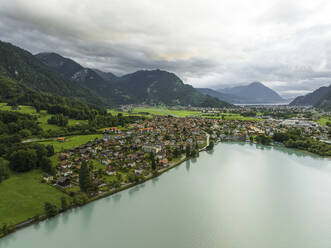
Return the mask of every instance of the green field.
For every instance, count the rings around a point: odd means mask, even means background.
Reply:
[[[26,106],[20,105],[18,110],[12,110],[12,107],[11,106],[7,106],[7,103],[0,103],[0,110],[7,111],[16,111],[21,113],[32,114],[37,114],[37,113],[34,107],[30,106]]]
[[[138,112],[140,111],[136,112],[134,111],[130,112],[122,111],[118,111],[113,109],[109,109],[108,108],[107,113],[109,113],[115,116],[116,114],[117,116],[120,112],[123,116],[141,116],[150,117],[149,115],[143,114],[139,114]]]
[[[40,182],[41,180],[42,172],[38,171],[32,171],[25,173],[12,173],[9,179],[3,181],[0,185],[0,226],[6,223],[6,224],[11,225],[19,223],[33,217],[44,213],[44,203],[48,201],[59,206],[61,197],[65,196],[70,197],[51,186]]]
[[[331,117],[322,117],[316,122],[324,126],[326,126],[326,125],[328,121],[331,125]]]
[[[219,113],[219,115],[215,115],[211,113],[203,113],[200,111],[191,110],[177,109],[171,109],[164,107],[140,107],[132,110],[132,113],[149,113],[150,115],[165,116],[171,115],[175,117],[199,117],[210,118],[221,119],[223,115],[225,120],[243,120],[241,121],[250,120],[259,120],[259,119],[252,117],[246,117],[239,114],[233,113]],[[127,112],[118,112],[114,110],[109,110],[112,114],[116,114],[121,113],[125,115],[131,114]]]
[[[60,152],[60,151],[75,147],[84,144],[97,138],[100,138],[104,135],[100,134],[93,134],[91,135],[82,135],[72,136],[66,137],[66,141],[64,142],[60,142],[56,140],[42,141],[38,143],[40,143],[44,145],[48,145],[49,144],[53,145],[55,153],[56,152]]]
[[[152,115],[166,116],[169,114],[165,113],[166,109],[164,108],[157,108],[151,107],[149,108],[136,108],[132,110],[132,113],[148,113]]]
[[[12,106],[7,106],[7,103],[0,103],[0,110],[11,111],[34,115],[38,117],[38,122],[40,123],[40,127],[45,131],[52,130],[59,130],[62,128],[60,127],[52,124],[48,124],[48,119],[52,118],[52,115],[47,113],[45,110],[40,111],[40,113],[37,113],[34,107],[30,106],[28,106],[20,105],[18,110],[14,110],[10,107]],[[68,126],[72,126],[82,124],[88,124],[88,120],[79,120],[69,119],[68,122]]]

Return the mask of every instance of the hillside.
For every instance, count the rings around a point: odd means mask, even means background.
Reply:
[[[74,82],[71,82],[42,63],[30,53],[9,43],[1,42],[0,40],[0,75],[10,78],[30,89],[38,92],[42,92],[57,96],[61,96],[79,99],[88,102],[89,104],[101,106],[106,104],[106,102],[94,92]]]
[[[259,82],[254,82],[248,85],[240,86],[230,88],[220,89],[218,91],[225,94],[229,94],[234,96],[237,98],[231,101],[237,103],[278,103],[286,101],[278,95],[278,93]]]
[[[313,106],[324,109],[329,110],[331,109],[331,85],[327,87],[321,87],[309,94],[295,98],[290,104],[290,105],[295,106]]]
[[[328,90],[326,94],[322,96],[320,100],[315,104],[315,107],[323,109],[327,111],[331,111],[331,84],[328,88]]]
[[[215,97],[219,99],[220,100],[225,101],[231,103],[237,103],[244,102],[245,100],[245,98],[241,98],[233,95],[224,93],[208,88],[196,88],[200,93],[207,94],[213,97]],[[246,101],[248,101],[247,99]]]
[[[321,87],[316,90],[303,96],[299,96],[294,99],[290,104],[291,105],[302,106],[309,105],[313,106],[314,105],[328,92],[329,88],[330,87]]]
[[[172,73],[160,70],[144,71],[140,71],[120,77],[115,76],[113,73],[100,71],[101,70],[85,68],[73,60],[66,58],[54,53],[42,53],[35,55],[38,59],[48,66],[68,79],[79,83],[88,88],[93,90],[102,96],[110,99],[117,104],[149,104],[205,106],[221,107],[229,105],[226,103],[200,93],[190,85],[185,85],[179,77]]]
[[[138,71],[134,73],[123,76],[116,81],[116,86],[123,91],[126,92],[129,98],[132,103],[156,104],[175,105],[209,106],[221,107],[226,106],[230,106],[229,104],[212,97],[200,93],[190,85],[184,84],[182,80],[177,76],[175,74],[160,70],[144,70],[142,71]]]
[[[69,80],[77,83],[96,92],[101,96],[116,104],[123,104],[127,103],[126,99],[124,96],[125,94],[119,90],[115,88],[110,79],[113,74],[111,73],[106,73],[98,70],[94,70],[89,68],[85,68],[73,60],[62,56],[58,54],[54,53],[41,53],[34,55],[37,59]],[[115,79],[117,78],[115,75],[111,78]]]

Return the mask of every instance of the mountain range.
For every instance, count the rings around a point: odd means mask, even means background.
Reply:
[[[282,103],[287,101],[281,97],[278,93],[262,84],[261,82],[253,82],[247,85],[215,90],[207,88],[197,88],[201,93],[208,94],[212,96],[216,97],[221,100],[229,102],[235,104],[253,104],[276,103]]]
[[[54,53],[41,53],[34,55],[27,51],[11,44],[0,41],[0,74],[3,78],[2,83],[4,85],[9,82],[11,89],[19,89],[23,92],[38,93],[82,100],[90,105],[100,106],[107,106],[125,104],[154,104],[195,106],[214,107],[223,107],[231,105],[214,97],[200,93],[190,85],[184,83],[179,77],[172,73],[160,70],[139,71],[119,77],[109,72],[105,72],[96,69],[86,68],[73,60]],[[21,99],[24,94],[19,94]],[[11,91],[13,95],[15,90]],[[13,84],[17,84],[14,88]]]
[[[101,95],[103,97],[112,99],[115,104],[146,104],[157,105],[161,104],[168,105],[173,105],[212,106],[217,107],[230,106],[230,104],[199,92],[190,85],[184,84],[182,80],[173,73],[161,70],[143,70],[139,71],[119,77],[109,72],[104,72],[100,70],[87,68],[83,67],[73,60],[66,58],[54,53],[41,53],[34,56],[43,63],[71,81],[77,82]]]
[[[247,85],[217,90],[206,88],[194,88],[190,85],[184,83],[178,76],[173,73],[161,70],[142,70],[119,77],[110,72],[106,72],[96,69],[86,68],[75,61],[55,53],[41,53],[34,55],[27,51],[9,43],[0,41],[0,100],[19,102],[33,102],[33,99],[46,99],[54,101],[71,102],[76,101],[76,106],[81,100],[91,106],[104,107],[125,104],[174,105],[212,107],[225,107],[237,104],[282,103],[286,101],[276,92],[259,82],[254,82]],[[292,101],[290,105],[310,105],[327,110],[331,110],[331,86],[327,87],[322,87],[307,95],[298,97]]]
[[[327,86],[329,87],[321,87],[314,91],[303,96],[300,96],[294,99],[290,104],[292,106],[313,106],[326,110],[331,111],[331,85]]]
[[[11,79],[11,85],[16,84],[20,85],[15,88],[25,89],[31,91],[44,93],[64,97],[83,100],[89,104],[98,106],[107,104],[106,100],[101,98],[98,94],[82,86],[78,83],[70,81],[42,63],[27,51],[8,43],[0,42],[0,76]],[[9,80],[3,80],[3,82],[7,81]]]

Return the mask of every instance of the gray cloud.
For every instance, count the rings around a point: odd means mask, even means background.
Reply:
[[[1,0],[0,5],[0,39],[11,42],[34,53],[52,51],[73,59],[85,66],[113,72],[120,75],[142,69],[152,69],[159,68],[175,72],[186,82],[198,87],[220,88],[259,80],[287,97],[308,92],[323,85],[331,84],[331,20],[329,16],[331,9],[331,3],[322,0],[312,1],[277,0],[267,1],[254,0],[250,1],[239,0],[235,1],[221,0],[175,1],[129,0],[125,1],[87,0],[78,1],[70,0],[60,2],[53,0],[35,0],[31,2],[20,0]]]

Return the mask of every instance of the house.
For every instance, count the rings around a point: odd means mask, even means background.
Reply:
[[[159,145],[144,145],[142,148],[143,151],[146,152],[150,152],[155,154],[161,151],[162,149],[163,148]]]
[[[64,137],[58,137],[55,139],[59,142],[65,142],[66,140],[66,138]]]
[[[116,127],[112,127],[111,129],[112,131],[113,132],[118,134],[121,133],[121,130]]]
[[[103,141],[106,142],[110,141],[112,138],[112,136],[107,134],[106,133],[103,137]]]
[[[110,176],[111,175],[115,174],[116,172],[114,167],[110,165],[108,165],[106,169],[106,174]]]
[[[163,158],[165,159],[159,160],[159,162],[162,166],[167,167],[169,162],[167,158]]]
[[[141,170],[135,169],[134,173],[137,175],[141,175],[143,172],[143,170]]]
[[[70,179],[66,177],[60,177],[58,180],[57,184],[62,187],[65,187],[70,186]]]

